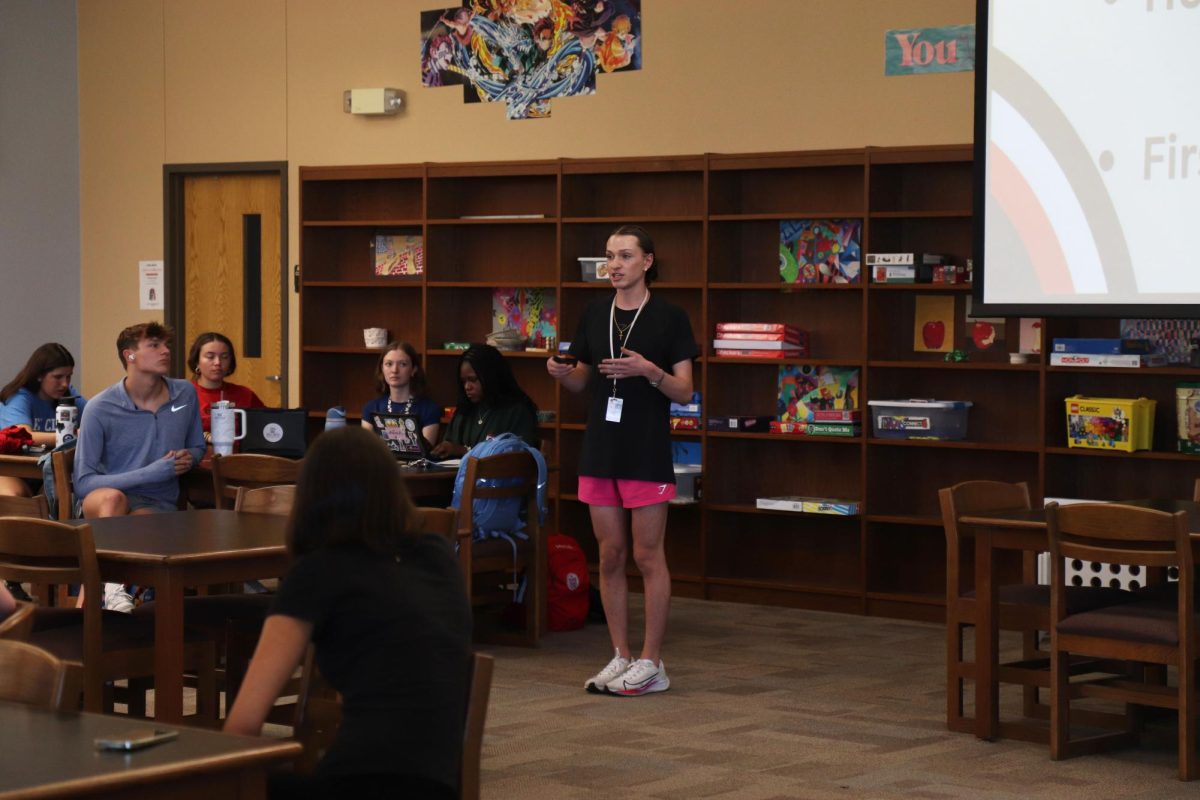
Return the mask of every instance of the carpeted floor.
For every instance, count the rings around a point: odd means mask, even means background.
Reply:
[[[587,695],[581,684],[612,656],[604,626],[591,625],[578,632],[549,634],[538,649],[482,647],[497,658],[483,757],[483,793],[486,800],[556,798],[631,798],[755,800],[787,798],[1156,798],[1200,797],[1200,786],[1178,783],[1170,727],[1163,744],[1051,763],[1047,747],[1014,741],[985,742],[944,730],[942,626],[836,614],[676,599],[664,656],[673,687],[669,692],[635,699]],[[1015,692],[1003,701],[1010,715],[1019,699]],[[634,596],[634,619],[640,616],[640,598]]]

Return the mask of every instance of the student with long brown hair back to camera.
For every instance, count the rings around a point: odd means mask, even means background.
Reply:
[[[457,798],[470,653],[471,615],[452,544],[442,536],[417,532],[420,522],[394,459],[382,441],[359,426],[323,432],[308,450],[298,481],[287,533],[288,548],[296,560],[282,584],[239,693],[224,730],[257,736],[268,713],[312,641],[321,675],[342,695],[343,717],[335,740],[310,779],[280,775],[273,782],[271,796],[341,796],[425,798]]]

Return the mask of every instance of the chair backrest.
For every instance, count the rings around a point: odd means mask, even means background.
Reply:
[[[452,541],[454,540],[457,517],[457,512],[453,509],[422,507],[417,509],[420,528],[421,532],[435,533],[444,536]]]
[[[72,447],[64,450],[54,450],[51,455],[54,477],[54,484],[57,506],[58,520],[63,521],[74,518],[73,475],[73,469],[76,449]]]
[[[532,455],[527,451],[512,451],[482,458],[468,456],[458,516],[458,536],[470,535],[476,523],[473,518],[476,500],[516,498],[525,500],[526,522],[530,537],[540,530],[537,498],[538,466]]]
[[[0,516],[13,516],[45,519],[49,517],[46,497],[40,494],[33,497],[0,496]]]
[[[7,616],[0,620],[0,640],[26,641],[32,631],[35,606],[31,603],[17,600],[15,609]]]
[[[50,653],[27,643],[18,641],[0,641],[0,695],[0,699],[55,710],[68,710],[77,699],[68,689],[72,682],[68,680],[69,666]]]
[[[81,584],[88,599],[102,597],[100,578],[92,530],[89,524],[71,525],[49,520],[9,516],[0,518],[0,579],[35,584]],[[99,603],[85,603],[83,664],[98,663],[101,655],[101,611]]]
[[[1065,572],[1064,559],[1161,568],[1177,567],[1179,574],[1179,596],[1180,610],[1193,608],[1194,562],[1189,531],[1189,516],[1184,510],[1174,513],[1115,503],[1086,503],[1063,506],[1051,502],[1045,509],[1050,546],[1052,578],[1052,619],[1061,620],[1065,611]],[[1191,611],[1180,614],[1182,624],[1193,625]]]
[[[251,454],[235,454],[230,456],[215,455],[212,460],[212,470],[215,502],[218,508],[231,508],[236,495],[236,487],[258,488],[296,483],[303,461],[267,455]]]
[[[460,780],[460,798],[467,800],[477,800],[480,796],[480,767],[482,743],[487,714],[494,663],[493,656],[475,653],[472,658],[464,731],[462,765]]]
[[[1200,478],[1198,478],[1194,484],[1193,501],[1196,502],[1200,502]]]
[[[960,570],[960,533],[958,517],[985,512],[1031,509],[1031,500],[1028,484],[1024,482],[1013,483],[985,480],[972,480],[939,490],[939,499],[946,540],[948,597],[960,596],[965,590],[965,577]]]
[[[249,489],[243,486],[237,487],[234,509],[240,511],[271,514],[283,516],[290,514],[295,499],[295,485],[284,485]]]

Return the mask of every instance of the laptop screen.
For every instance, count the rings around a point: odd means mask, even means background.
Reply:
[[[240,452],[282,456],[296,458],[303,457],[306,449],[306,436],[307,414],[306,409],[253,408],[246,410],[246,432],[241,444]]]
[[[412,461],[429,457],[428,445],[422,434],[420,422],[415,415],[399,413],[374,412],[371,421],[376,432],[399,460]]]

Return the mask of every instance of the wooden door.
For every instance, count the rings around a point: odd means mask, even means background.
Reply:
[[[237,371],[228,380],[251,387],[267,406],[284,407],[282,380],[285,364],[281,245],[280,177],[276,174],[236,173],[220,175],[188,175],[183,184],[184,325],[176,334],[184,359],[193,339],[202,332],[217,331],[232,339],[236,353]]]

